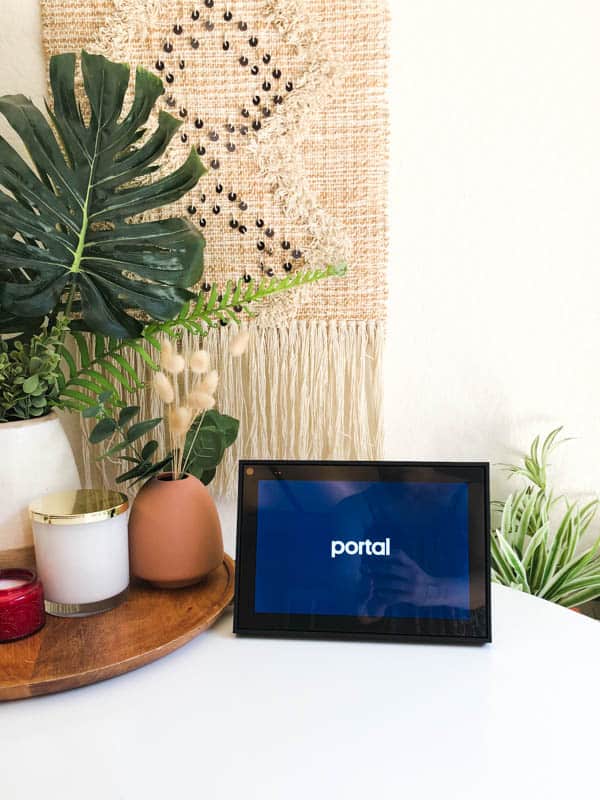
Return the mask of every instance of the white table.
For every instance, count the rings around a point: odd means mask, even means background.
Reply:
[[[503,588],[494,588],[494,644],[483,647],[351,643],[233,638],[229,612],[212,630],[163,660],[108,682],[62,694],[0,705],[0,797],[12,800],[144,800],[186,797],[222,800],[313,800],[317,798],[416,800],[524,799],[543,800],[600,796],[598,765],[600,746],[600,625],[595,621],[537,599]]]

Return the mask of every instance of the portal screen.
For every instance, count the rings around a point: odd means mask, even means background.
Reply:
[[[370,482],[281,480],[259,480],[258,495],[254,599],[256,613],[278,614],[341,615],[365,617],[420,618],[461,620],[470,618],[469,558],[469,488],[468,483]]]

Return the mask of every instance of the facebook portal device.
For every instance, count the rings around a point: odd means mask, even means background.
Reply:
[[[308,637],[394,641],[429,641],[463,643],[491,642],[489,531],[489,465],[485,463],[245,461],[240,463],[234,632],[241,635]]]

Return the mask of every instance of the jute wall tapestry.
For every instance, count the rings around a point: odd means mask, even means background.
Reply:
[[[222,409],[241,419],[240,437],[221,470],[221,489],[230,488],[235,478],[234,462],[239,456],[370,459],[380,456],[382,441],[380,373],[386,308],[387,82],[387,4],[380,0],[88,0],[41,0],[46,55],[83,49],[156,71],[166,83],[161,107],[184,120],[179,141],[170,151],[170,168],[182,162],[193,144],[208,170],[197,188],[167,213],[185,214],[203,228],[207,241],[204,287],[246,275],[261,277],[347,261],[349,270],[347,278],[327,280],[273,303],[253,326],[250,349],[241,372],[238,363],[225,367],[220,392]],[[218,356],[232,332],[227,327],[208,337],[207,345]]]

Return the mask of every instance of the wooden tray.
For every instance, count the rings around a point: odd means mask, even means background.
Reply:
[[[182,646],[214,623],[232,600],[234,591],[234,561],[226,555],[224,563],[200,585],[176,590],[159,590],[140,583],[133,583],[126,601],[114,610],[88,618],[68,619],[46,616],[46,625],[39,633],[17,642],[0,644],[0,701],[19,699],[53,693],[83,686],[114,677],[152,662]],[[22,557],[18,563],[23,566],[31,559]]]

